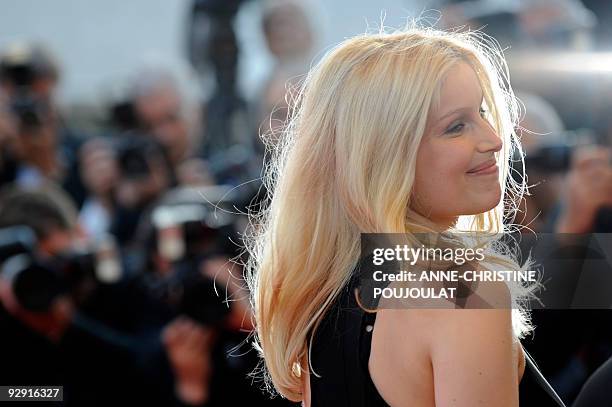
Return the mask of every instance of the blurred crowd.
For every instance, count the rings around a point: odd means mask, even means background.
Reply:
[[[95,134],[73,127],[57,104],[56,95],[62,80],[61,63],[44,44],[29,42],[11,44],[0,51],[0,297],[0,384],[62,384],[68,405],[104,405],[121,400],[139,405],[188,405],[291,404],[268,398],[248,374],[256,369],[258,358],[247,338],[253,327],[248,295],[241,271],[239,244],[247,223],[246,212],[255,210],[266,192],[259,179],[266,156],[260,135],[278,136],[288,112],[287,90],[296,85],[313,60],[315,34],[304,5],[298,0],[263,1],[260,27],[275,63],[253,100],[247,100],[237,88],[240,47],[233,24],[242,1],[195,0],[191,12],[187,58],[198,75],[213,77],[214,89],[204,100],[191,104],[171,71],[149,67],[133,73],[126,81],[125,92],[106,105],[106,120]],[[612,170],[609,145],[612,138],[612,68],[606,66],[612,11],[605,0],[436,1],[441,13],[438,28],[482,29],[506,47],[512,83],[525,108],[520,127],[530,191],[516,217],[521,232],[586,233],[612,231]],[[536,335],[525,342],[547,377],[566,401],[573,400],[588,376],[612,354],[612,320],[606,311],[534,311]],[[521,405],[540,405],[530,399]]]
[[[241,1],[193,1],[188,58],[197,73],[212,77],[215,87],[206,99],[193,104],[171,70],[148,66],[129,75],[121,93],[107,103],[104,123],[93,133],[73,127],[56,100],[62,81],[61,64],[45,44],[30,42],[13,43],[0,50],[0,333],[0,383],[7,385],[63,385],[66,405],[109,405],[124,401],[129,405],[289,405],[281,399],[269,400],[260,380],[250,377],[260,361],[249,340],[253,322],[241,265],[240,239],[247,223],[246,213],[255,209],[265,192],[259,180],[265,152],[258,133],[269,132],[283,121],[285,82],[305,71],[310,58],[312,33],[300,3],[281,1],[265,3],[261,31],[276,62],[267,82],[261,85],[257,103],[245,100],[237,88],[238,42],[233,23]],[[275,120],[265,120],[274,109]]]

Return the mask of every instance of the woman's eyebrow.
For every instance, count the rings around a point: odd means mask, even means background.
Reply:
[[[437,121],[441,121],[447,117],[459,112],[466,111],[470,111],[472,107],[473,106],[464,106],[466,107],[461,107],[448,112],[443,115],[437,119]],[[484,100],[484,95],[481,90],[481,94],[479,106],[481,105],[483,100]]]
[[[453,110],[446,113],[442,116],[437,119],[438,122],[443,120],[448,117],[456,113],[467,111],[471,110],[471,107],[462,107]]]

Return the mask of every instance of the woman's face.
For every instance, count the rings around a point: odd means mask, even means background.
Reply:
[[[413,201],[413,208],[420,214],[445,227],[451,226],[459,215],[476,214],[486,212],[496,206],[502,197],[496,155],[502,148],[502,141],[494,129],[485,118],[486,113],[483,109],[483,94],[477,77],[473,69],[466,62],[460,62],[450,70],[441,87],[439,101],[431,107],[426,131],[418,150]]]

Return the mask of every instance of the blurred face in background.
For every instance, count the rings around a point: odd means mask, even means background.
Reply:
[[[466,63],[462,62],[457,64],[450,70],[442,84],[438,102],[431,107],[425,134],[420,144],[417,159],[413,203],[413,208],[420,214],[441,225],[448,226],[453,224],[458,216],[483,213],[497,206],[501,198],[501,189],[496,153],[502,149],[502,141],[486,118],[486,113],[483,109],[483,94],[477,77],[473,69]]]
[[[97,138],[86,142],[81,148],[79,152],[81,175],[83,182],[90,193],[99,198],[108,198],[117,184],[118,180],[118,166],[114,151],[111,145],[103,139]]]
[[[17,125],[16,118],[11,114],[10,110],[8,97],[6,96],[5,92],[0,89],[0,150],[8,145],[12,146],[15,140],[16,135],[17,131]]]
[[[269,50],[274,56],[280,60],[292,59],[297,56],[304,55],[308,53],[312,45],[312,36],[310,26],[306,15],[300,6],[291,2],[284,4],[279,4],[274,6],[267,14],[264,18],[263,25],[265,35]]]
[[[43,173],[53,178],[61,176],[63,169],[63,163],[58,160],[59,135],[60,127],[59,117],[54,105],[42,99],[32,99],[23,113],[14,113],[16,125],[17,134],[14,140],[14,150],[17,159],[38,168]]]
[[[189,148],[189,133],[187,124],[183,115],[180,97],[177,91],[169,86],[165,86],[153,90],[145,95],[138,97],[135,102],[136,112],[140,121],[147,131],[154,135],[157,139],[167,151],[172,162],[176,164],[185,158]]]

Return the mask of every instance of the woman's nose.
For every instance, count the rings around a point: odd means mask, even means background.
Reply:
[[[497,152],[501,150],[503,146],[503,142],[501,137],[497,133],[492,126],[484,124],[480,129],[477,150],[484,153],[489,152]]]

